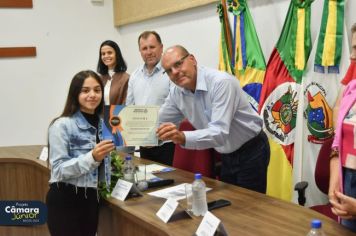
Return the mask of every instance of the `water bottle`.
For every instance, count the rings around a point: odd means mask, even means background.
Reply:
[[[193,214],[196,216],[204,216],[208,209],[207,210],[206,190],[206,186],[203,180],[202,181],[202,176],[200,173],[196,173],[198,174],[195,174],[195,179],[192,184],[192,191],[193,195],[192,208]]]
[[[134,183],[135,181],[135,168],[133,163],[132,158],[131,156],[126,156],[125,159],[123,166],[123,174],[124,180]]]
[[[322,230],[322,224],[320,220],[316,219],[315,219],[311,221],[311,229],[308,233],[307,236],[325,236],[324,232]]]

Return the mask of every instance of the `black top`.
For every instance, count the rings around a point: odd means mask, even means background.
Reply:
[[[81,112],[90,125],[96,128],[97,132],[96,133],[96,141],[98,144],[99,140],[100,142],[98,134],[99,116],[96,114],[92,114],[86,113],[82,111]]]

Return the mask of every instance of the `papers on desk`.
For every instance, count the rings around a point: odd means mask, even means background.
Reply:
[[[137,178],[136,181],[144,180],[149,181],[157,181],[162,179],[154,175],[154,173],[158,173],[169,172],[175,170],[174,168],[170,167],[163,166],[158,164],[150,164],[148,165],[139,165],[137,170],[136,173]]]
[[[169,198],[163,205],[156,214],[164,223],[167,223],[172,216],[177,207],[179,203],[176,200]]]
[[[43,161],[47,161],[48,157],[48,147],[47,146],[43,147],[43,148],[39,157],[39,159]]]
[[[143,180],[148,180],[146,181],[155,180],[159,180],[161,179],[151,173],[147,172],[145,173],[144,171],[138,170],[137,172],[136,170],[136,175],[137,179],[136,180],[137,182]]]
[[[176,201],[181,200],[186,198],[185,190],[185,186],[186,184],[190,185],[192,184],[184,183],[179,185],[167,188],[152,192],[148,193],[149,195],[161,198],[165,198],[166,199],[170,198],[176,200]],[[210,188],[206,188],[206,191],[210,191],[212,189]]]
[[[146,166],[146,172],[149,173],[160,173],[174,171],[175,169],[171,167],[168,167],[157,164],[150,164],[148,165],[142,165],[138,166],[139,170],[140,171],[144,172]]]
[[[214,236],[216,231],[218,230],[219,232],[218,231],[217,235],[228,235],[220,219],[219,219],[214,215],[210,212],[208,210],[204,216],[204,217],[199,226],[195,234],[195,235],[200,236]]]

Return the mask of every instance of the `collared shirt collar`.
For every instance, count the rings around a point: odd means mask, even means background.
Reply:
[[[207,91],[207,87],[205,79],[204,70],[201,69],[201,67],[197,67],[197,76],[196,87],[195,92],[200,91]],[[178,85],[177,87],[181,89],[181,91],[185,94],[193,93],[189,90],[184,88],[180,88]]]
[[[141,70],[144,75],[147,76],[151,76],[156,73],[162,70],[162,68],[161,61],[160,61],[155,65],[154,69],[153,69],[151,74],[149,74],[147,69],[146,64],[144,64],[141,66]]]
[[[87,121],[79,109],[75,114],[74,112],[73,118],[75,119],[76,123],[77,124],[79,128],[83,129],[87,129],[91,127],[91,126],[88,121]]]

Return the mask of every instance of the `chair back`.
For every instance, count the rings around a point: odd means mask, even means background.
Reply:
[[[328,194],[329,185],[330,169],[330,161],[331,147],[333,142],[333,138],[328,138],[322,145],[320,149],[319,154],[317,158],[317,160],[314,174],[315,182],[320,191],[321,191],[326,194]]]
[[[173,167],[189,171],[195,173],[200,173],[204,176],[215,178],[214,173],[214,157],[215,159],[214,149],[196,150],[185,149],[179,145],[175,145],[175,149],[173,163]],[[194,131],[195,129],[189,121],[186,119],[181,122],[179,129],[181,131]]]

